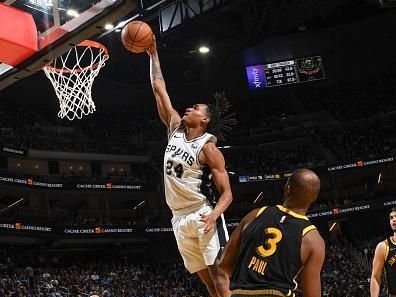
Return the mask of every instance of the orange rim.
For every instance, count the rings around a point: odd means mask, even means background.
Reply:
[[[85,40],[75,46],[78,47],[91,47],[99,49],[103,49],[105,58],[107,56],[106,60],[109,56],[108,51],[106,47],[102,44],[91,40]],[[43,67],[53,72],[62,73],[71,73],[71,71],[69,70],[57,68],[50,66],[50,64],[54,61],[52,61]],[[73,71],[79,73],[88,68],[96,69],[98,67],[99,63],[99,62],[92,65],[78,69]]]

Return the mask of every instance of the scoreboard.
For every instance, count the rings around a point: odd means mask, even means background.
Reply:
[[[313,57],[303,58],[279,62],[261,65],[250,66],[246,67],[246,71],[250,90],[257,90],[271,87],[304,82],[309,81],[324,79],[325,77],[322,64],[322,60],[320,56]]]
[[[281,62],[264,65],[267,66],[264,68],[266,87],[270,87],[280,85],[288,84],[292,83],[296,83],[298,79],[296,72],[295,61],[284,61],[286,62]]]

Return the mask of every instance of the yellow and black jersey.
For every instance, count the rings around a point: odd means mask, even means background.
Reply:
[[[279,205],[272,207],[264,207],[260,209],[256,217],[245,229],[242,233],[239,255],[231,280],[230,286],[233,292],[233,296],[253,296],[257,295],[266,296],[294,296],[294,292],[297,288],[296,278],[302,269],[301,256],[301,245],[303,236],[310,231],[316,229],[306,216],[300,215]]]
[[[392,295],[396,295],[396,242],[392,237],[385,240],[386,246],[386,254],[384,268],[385,271],[388,290],[388,293]]]

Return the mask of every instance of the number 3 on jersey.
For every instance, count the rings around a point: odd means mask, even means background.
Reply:
[[[275,228],[268,228],[264,230],[266,235],[267,235],[271,236],[265,242],[265,244],[260,246],[256,248],[256,252],[261,256],[264,257],[268,257],[274,254],[277,248],[277,243],[279,243],[282,239],[282,233],[279,229]]]
[[[176,177],[181,178],[184,170],[183,169],[183,165],[181,164],[177,164],[175,167],[173,161],[169,160],[168,160],[166,164],[166,174],[168,175],[172,175],[172,168],[174,168],[174,172],[176,173]]]

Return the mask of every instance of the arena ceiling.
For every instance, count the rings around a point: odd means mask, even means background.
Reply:
[[[227,48],[229,54],[252,46],[267,38],[301,31],[314,30],[326,27],[343,25],[386,12],[389,9],[382,9],[378,6],[366,0],[242,0],[166,0],[147,1],[141,0],[140,2],[145,4],[128,17],[139,15],[138,19],[144,20],[150,23],[155,33],[160,35],[162,46],[176,50],[185,50],[190,54],[194,54],[194,51],[200,43],[205,42],[214,47],[219,46]],[[193,7],[192,3],[208,3],[213,2],[214,7],[196,16],[181,21],[179,25],[170,30],[159,34],[160,29],[162,25],[159,17],[166,7],[176,2],[191,4],[187,7]],[[143,8],[159,5],[149,11]],[[190,8],[183,7],[186,12]]]
[[[157,36],[162,60],[168,59],[171,66],[177,63],[184,66],[183,75],[194,78],[202,69],[202,58],[197,49],[202,45],[208,45],[211,49],[211,56],[225,63],[244,50],[253,46],[268,38],[301,32],[316,30],[332,26],[338,26],[358,21],[362,19],[389,12],[389,9],[383,9],[376,5],[365,0],[217,0],[203,1],[208,2],[219,3],[216,6],[199,15],[183,20],[180,24],[165,32],[161,32],[162,25],[159,16],[164,8],[175,2],[203,2],[199,0],[159,0],[141,1],[146,4],[146,8],[162,3],[149,11],[143,8],[130,14],[129,18],[139,15],[138,19],[148,22]],[[110,46],[119,60],[124,61],[131,59],[130,55],[122,46],[119,32],[113,31],[103,35],[99,40]],[[123,74],[128,74],[128,77],[134,76],[134,80],[140,82],[141,78],[146,76],[147,61],[143,58],[133,58],[133,65],[129,65],[137,70],[135,74],[130,72],[115,74],[111,70],[111,76],[123,81]],[[167,77],[181,77],[179,69],[172,74],[168,67]],[[120,62],[118,69],[123,67]]]
[[[268,38],[301,32],[316,30],[332,26],[338,26],[358,21],[362,19],[389,12],[389,9],[385,9],[367,0],[217,0],[137,0],[139,6],[110,30],[105,32],[95,39],[109,47],[111,58],[107,66],[101,74],[103,78],[117,82],[128,83],[146,83],[148,75],[148,64],[146,55],[132,55],[122,46],[120,32],[123,24],[133,19],[146,21],[150,24],[157,38],[161,55],[161,60],[167,69],[167,80],[178,81],[193,79],[202,71],[205,66],[197,49],[201,45],[208,45],[211,49],[211,57],[216,59],[217,64],[225,63],[243,50],[253,46]],[[169,22],[169,13],[174,6],[175,14],[181,12],[191,16],[185,18],[172,28],[168,30],[163,30],[164,23],[159,16]],[[72,6],[77,9],[86,9],[87,5],[95,4],[99,0],[56,0],[67,9]],[[189,7],[204,5],[212,7],[194,16],[188,13]],[[25,3],[33,0],[24,0],[20,3]],[[4,2],[15,2],[16,0],[1,1]],[[168,8],[168,17],[164,12]],[[40,14],[39,10],[31,13]]]

